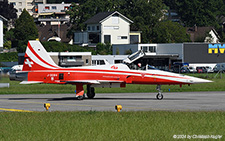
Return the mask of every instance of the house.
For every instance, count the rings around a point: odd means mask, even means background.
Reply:
[[[38,14],[34,17],[36,17],[36,21],[40,23],[40,24],[49,25],[56,25],[68,23],[70,19],[69,15],[66,14],[66,12],[69,8],[71,4],[66,4],[63,2],[60,4],[38,4],[37,8],[35,10]]]
[[[95,15],[86,21],[85,23],[87,26],[87,30],[83,32],[75,32],[74,35],[74,44],[85,45],[90,45],[88,46],[94,45],[94,46],[98,43],[123,44],[130,44],[130,41],[132,38],[132,42],[136,42],[136,43],[140,42],[140,31],[139,33],[135,32],[132,33],[130,30],[130,25],[134,22],[129,19],[120,13],[116,11],[114,12],[102,12]]]
[[[67,37],[67,33],[70,27],[66,24],[60,25],[44,25],[42,24],[37,26],[38,30],[39,38],[40,41],[49,41],[53,40],[62,42],[71,44],[73,44],[69,42],[71,42],[71,38]]]
[[[17,15],[18,18],[21,14],[24,8],[25,9],[30,13],[28,14],[32,15],[34,11],[34,8],[36,0],[8,0],[10,4],[11,2],[14,6],[14,8],[18,10]],[[42,2],[45,1],[46,3],[46,0],[42,0]]]
[[[0,51],[3,50],[3,21],[9,21],[7,19],[0,15]]]
[[[187,28],[187,32],[190,36],[191,41],[194,42],[198,42],[213,43],[219,43],[219,38],[220,38],[218,34],[214,28],[212,27],[197,27],[196,25],[193,27],[189,27]]]
[[[66,14],[66,12],[69,8],[71,4],[66,4],[63,2],[60,4],[38,4],[38,5],[35,11],[37,12],[36,19],[36,23],[38,24],[37,29],[38,27],[39,39],[41,41],[52,41],[52,40],[61,42],[68,43],[72,44],[71,38],[69,38],[67,37],[67,33],[70,27],[67,23],[69,23],[70,18],[69,15]]]
[[[92,59],[91,52],[48,52],[49,55],[55,63],[56,64],[62,67],[75,67],[86,66],[90,66],[92,62]],[[18,64],[22,65],[23,63],[25,58],[24,57],[25,53],[18,53]]]

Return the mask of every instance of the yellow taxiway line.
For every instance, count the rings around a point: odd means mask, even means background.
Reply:
[[[12,109],[0,108],[0,110],[5,111],[18,112],[32,112],[34,111],[22,110],[16,109]]]

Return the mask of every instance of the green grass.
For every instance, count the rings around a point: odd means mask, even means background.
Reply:
[[[162,111],[128,112],[106,112],[88,111],[86,112],[35,112],[31,113],[7,112],[0,112],[0,140],[114,140],[173,140],[173,135],[225,135],[225,112],[221,111],[209,112],[178,112]],[[19,85],[19,82],[13,81],[9,81],[8,77],[3,77],[0,82],[10,83],[10,88],[0,88],[0,94],[39,93],[74,93],[75,86],[71,85],[33,84],[35,85]],[[222,79],[218,78],[213,78],[215,74],[204,75],[202,74],[190,74],[198,77],[210,79],[214,81],[213,83],[205,84],[199,84],[188,86],[184,86],[181,88],[178,86],[163,86],[162,88],[164,92],[169,92],[186,91],[225,91],[225,75],[223,74]],[[97,88],[96,93],[143,92],[156,92],[155,85],[127,85],[127,88]]]
[[[76,89],[75,85],[66,85],[46,84],[38,84],[24,85],[20,85],[18,81],[10,81],[8,77],[2,77],[0,81],[0,83],[10,83],[10,88],[0,88],[0,94],[41,94],[62,93],[74,93],[75,89]],[[217,74],[212,73],[214,74],[187,74],[193,76],[211,80],[215,82],[211,83],[204,84],[195,84],[190,86],[184,85],[183,85],[181,89],[179,85],[163,85],[162,88],[163,92],[177,92],[198,91],[225,91],[225,74],[222,74],[222,79],[219,77],[221,77],[219,74],[216,79],[213,77]],[[125,88],[96,88],[96,93],[119,93],[150,92],[157,92],[156,89],[156,85],[127,85],[127,87]],[[85,88],[86,91],[86,85],[84,88]]]
[[[114,112],[103,112],[90,111],[86,112],[45,112],[23,113],[16,113],[0,112],[0,140],[114,140],[173,140],[173,135],[225,135],[224,121],[225,119],[225,112],[170,112],[166,111],[132,112],[122,112],[118,113]]]

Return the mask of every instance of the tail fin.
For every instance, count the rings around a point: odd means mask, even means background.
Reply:
[[[28,41],[28,43],[26,51],[24,58],[23,71],[40,70],[52,69],[56,69],[60,68],[60,67],[56,65],[47,52],[40,42],[35,40],[33,41]]]

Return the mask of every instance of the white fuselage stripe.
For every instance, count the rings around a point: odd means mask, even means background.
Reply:
[[[57,69],[46,64],[41,61],[33,54],[29,48],[28,47],[26,52],[27,54],[31,59],[33,61],[37,64],[38,64],[43,67],[45,68],[52,69]]]

